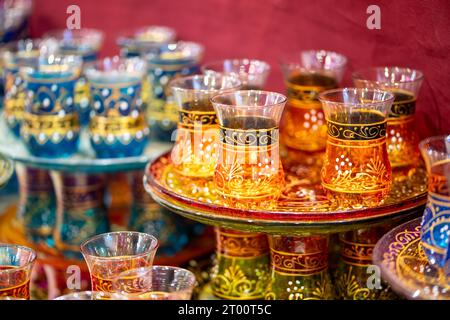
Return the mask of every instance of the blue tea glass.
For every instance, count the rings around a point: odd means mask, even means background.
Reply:
[[[426,208],[423,216],[421,232],[421,241],[422,247],[429,260],[430,263],[444,268],[448,276],[450,273],[450,135],[431,137],[420,142],[419,147],[427,169],[428,175],[428,198]]]
[[[178,108],[169,85],[170,81],[176,77],[186,76],[195,74],[200,72],[199,63],[202,57],[204,49],[200,44],[192,42],[183,42],[181,41],[161,47],[158,54],[151,53],[146,55],[146,59],[148,67],[148,78],[150,89],[150,93],[147,101],[148,105],[147,115],[150,126],[152,130],[152,137],[161,141],[171,141],[173,131],[176,129],[178,121]]]
[[[57,44],[51,40],[29,39],[24,39],[10,44],[2,51],[1,56],[2,63],[4,68],[3,75],[5,85],[4,108],[4,117],[8,126],[16,136],[20,136],[20,129],[24,114],[25,108],[26,84],[23,77],[19,72],[19,67],[32,67],[37,65],[40,54],[48,54],[57,50]]]
[[[141,94],[142,80],[146,71],[145,62],[139,58],[121,58],[117,57],[106,58],[86,68],[85,73],[90,85],[91,103],[93,110],[93,115],[90,120],[89,131],[91,144],[96,153],[98,158],[115,158],[135,156],[141,155],[148,142],[149,129],[144,117]]]
[[[84,65],[94,61],[98,58],[98,54],[103,42],[104,36],[102,31],[94,29],[84,28],[82,29],[68,30],[68,29],[53,31],[45,34],[44,37],[53,38],[58,42],[59,48],[59,53],[67,55],[75,55],[81,57]],[[90,116],[89,98],[89,86],[86,78],[83,73],[75,85],[75,106],[79,115],[79,120],[81,125],[88,125]]]
[[[52,54],[39,57],[37,65],[33,67],[23,67],[20,71],[25,77],[27,92],[24,119],[21,130],[21,136],[32,155],[40,157],[67,157],[77,152],[80,128],[74,102],[74,96],[75,84],[79,77],[81,68],[81,58],[71,55],[58,55]]]

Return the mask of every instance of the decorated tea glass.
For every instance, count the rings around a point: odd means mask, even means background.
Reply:
[[[36,258],[36,254],[32,249],[22,246],[10,244],[0,244],[0,297],[7,297],[15,299],[30,299],[30,280],[31,274]]]
[[[450,276],[450,175],[450,135],[431,137],[420,142],[419,147],[425,162],[428,174],[428,199],[422,222],[421,233],[421,241],[422,247],[431,264],[441,267],[446,267],[447,276]]]
[[[118,292],[132,300],[190,300],[192,295],[193,290],[196,284],[196,279],[193,273],[183,268],[168,266],[154,266],[152,267],[145,267],[128,270],[120,274],[115,280],[113,284],[114,291]]]
[[[145,73],[145,62],[139,58],[131,58],[127,59],[116,57],[101,60],[85,68],[85,73],[90,85],[91,103],[94,114],[90,117],[89,132],[91,144],[99,158],[111,158],[137,156],[142,153],[148,141],[149,131],[142,108],[141,90],[143,77]]]
[[[372,89],[345,88],[327,91],[320,94],[319,98],[323,105],[327,126],[328,135],[325,158],[321,173],[322,186],[326,189],[330,198],[335,199],[338,206],[346,208],[358,208],[366,206],[375,206],[381,203],[390,190],[392,172],[386,149],[386,138],[387,114],[394,98],[393,93]]]
[[[54,299],[55,300],[127,300],[127,297],[122,295],[118,293],[114,293],[98,291],[81,291],[79,292],[75,292],[60,296]]]
[[[259,90],[263,89],[270,71],[270,65],[263,61],[252,59],[228,59],[204,64],[201,69],[204,74],[217,72],[236,76],[242,81],[242,90],[259,89]]]
[[[267,209],[275,206],[284,184],[284,175],[279,154],[279,123],[284,106],[286,102],[286,97],[280,94],[272,92],[251,90],[245,90],[217,95],[211,99],[220,124],[220,132],[219,153],[214,174],[214,182],[218,192],[226,205],[246,209],[262,208]]]
[[[145,56],[148,67],[148,83],[150,95],[144,99],[148,105],[147,113],[153,136],[159,140],[164,141],[171,141],[172,135],[177,126],[178,118],[178,109],[172,92],[169,84],[172,79],[180,77],[192,75],[199,72],[199,62],[202,57],[204,49],[200,44],[192,42],[181,42],[168,44],[161,47],[157,54],[151,52]]]
[[[36,66],[21,68],[27,84],[27,92],[26,107],[23,124],[21,130],[21,135],[29,150],[34,156],[47,157],[63,157],[71,155],[77,151],[80,127],[74,101],[75,84],[80,75],[81,65],[81,60],[78,56],[49,54],[40,57]]]
[[[114,279],[123,272],[132,269],[143,267],[151,267],[153,263],[154,258],[158,245],[158,241],[154,236],[144,233],[125,231],[100,234],[89,239],[81,245],[81,251],[89,268],[91,279],[91,286],[93,291],[114,292],[113,283]]]
[[[419,160],[418,139],[415,126],[415,107],[416,101],[423,79],[423,75],[421,71],[406,68],[392,67],[378,67],[356,71],[353,75],[353,80],[356,87],[367,88],[372,88],[389,91],[394,94],[394,101],[389,112],[387,134],[387,145],[390,162],[393,168],[415,166]]]
[[[99,51],[104,39],[104,34],[100,30],[86,28],[71,30],[67,29],[54,31],[45,34],[44,36],[58,40],[59,50],[60,54],[68,54],[80,56],[82,59],[84,64],[95,61],[97,59]],[[75,93],[75,105],[79,114],[79,119],[81,124],[84,125],[88,123],[90,114],[89,101],[89,86],[85,77],[82,75],[76,84]]]
[[[281,62],[281,67],[284,77],[287,90],[288,101],[283,116],[281,123],[281,137],[283,144],[293,149],[310,152],[321,151],[326,148],[327,132],[322,106],[318,99],[319,92],[332,89],[337,88],[342,79],[348,59],[344,56],[335,52],[320,50],[310,50],[308,51],[302,51],[290,57],[285,57]]]
[[[6,123],[15,135],[19,136],[21,124],[23,120],[25,110],[26,84],[20,72],[19,74],[19,68],[29,66],[29,67],[36,66],[40,55],[48,54],[57,50],[57,45],[54,41],[48,40],[44,41],[39,39],[26,39],[18,41],[7,46],[2,50],[1,55],[5,82],[4,113]]]
[[[219,140],[219,131],[216,114],[210,99],[216,95],[234,91],[240,88],[241,83],[236,77],[218,74],[210,75],[198,75],[180,78],[173,80],[170,85],[179,108],[179,121],[176,133],[176,141],[171,156],[175,171],[181,175],[186,177],[199,178],[213,178],[217,155],[216,152]]]

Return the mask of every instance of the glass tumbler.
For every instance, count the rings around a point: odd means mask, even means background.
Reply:
[[[220,132],[219,153],[214,175],[214,182],[217,190],[226,205],[244,209],[267,209],[275,206],[284,184],[284,175],[279,154],[279,123],[286,100],[286,96],[273,92],[250,90],[244,90],[217,95],[211,99],[220,124]]]
[[[356,87],[377,89],[389,91],[394,94],[394,101],[389,111],[387,133],[387,148],[390,161],[393,168],[402,168],[416,165],[419,159],[418,138],[415,126],[415,109],[416,101],[423,79],[423,75],[421,71],[406,68],[392,67],[378,67],[361,70],[353,73],[353,82]]]
[[[347,61],[346,57],[335,52],[320,50],[311,50],[307,51],[303,51],[293,56],[284,58],[281,62],[281,68],[283,73],[287,90],[288,101],[283,115],[280,128],[282,143],[288,147],[297,150],[309,152],[321,151],[325,149],[327,137],[327,131],[322,106],[318,98],[319,93],[331,89],[337,88],[342,79],[345,69]]]
[[[338,206],[346,208],[358,208],[366,206],[377,206],[388,193],[390,189],[392,172],[386,149],[386,140],[387,114],[394,98],[393,94],[389,92],[371,89],[345,88],[327,91],[320,94],[319,98],[323,105],[326,119],[328,136],[324,164],[321,171],[322,186],[326,189],[330,198],[335,199]]]
[[[174,166],[174,170],[183,176],[187,177],[208,178],[213,176],[216,163],[219,133],[216,114],[210,100],[215,95],[236,90],[241,87],[241,82],[233,76],[229,76],[218,74],[212,75],[198,75],[179,78],[172,81],[170,85],[179,108],[179,118],[178,127],[176,133],[176,141],[172,151],[171,158]]]
[[[7,297],[17,299],[23,299],[30,300],[30,277],[36,258],[36,253],[31,249],[23,246],[8,244],[0,244],[0,297]]]

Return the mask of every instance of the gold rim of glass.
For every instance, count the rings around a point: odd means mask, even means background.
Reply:
[[[287,102],[287,97],[284,95],[277,92],[261,90],[237,90],[237,91],[222,93],[215,96],[211,98],[211,102],[216,105],[235,107],[239,108],[240,107],[253,108],[270,107],[279,105]],[[281,99],[281,100],[272,103],[257,105],[243,105],[233,104],[232,102],[228,103],[223,103],[217,99],[225,99],[231,96],[243,94],[243,93],[247,93],[247,95],[252,94],[258,95],[259,94],[274,95]]]
[[[173,90],[181,91],[184,92],[197,93],[212,94],[216,92],[219,94],[230,91],[235,91],[241,87],[242,87],[242,83],[236,76],[228,75],[221,73],[213,73],[215,74],[197,75],[187,76],[174,79],[169,83],[169,87]],[[187,87],[183,84],[190,80],[199,79],[205,79],[207,78],[218,78],[222,79],[226,81],[230,81],[230,84],[220,88],[208,89],[199,89]]]

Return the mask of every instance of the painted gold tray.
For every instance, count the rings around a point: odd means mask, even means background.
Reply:
[[[398,172],[394,174],[394,180],[392,189],[384,204],[374,208],[363,208],[347,210],[336,209],[334,203],[328,200],[320,184],[321,154],[309,157],[285,155],[283,160],[286,184],[276,209],[269,211],[243,210],[223,206],[215,191],[213,181],[196,180],[186,180],[173,172],[169,152],[155,160],[147,166],[144,181],[146,189],[156,201],[173,211],[186,217],[206,224],[245,231],[285,235],[304,235],[322,233],[331,233],[357,229],[366,226],[374,225],[381,222],[420,213],[426,201],[426,171],[421,167],[412,169],[407,172]]]
[[[446,277],[443,271],[429,264],[428,260],[422,249],[420,240],[421,218],[417,218],[401,225],[395,228],[383,236],[377,243],[374,249],[373,256],[374,263],[380,267],[382,276],[392,287],[395,291],[409,299],[450,300],[450,277]]]

